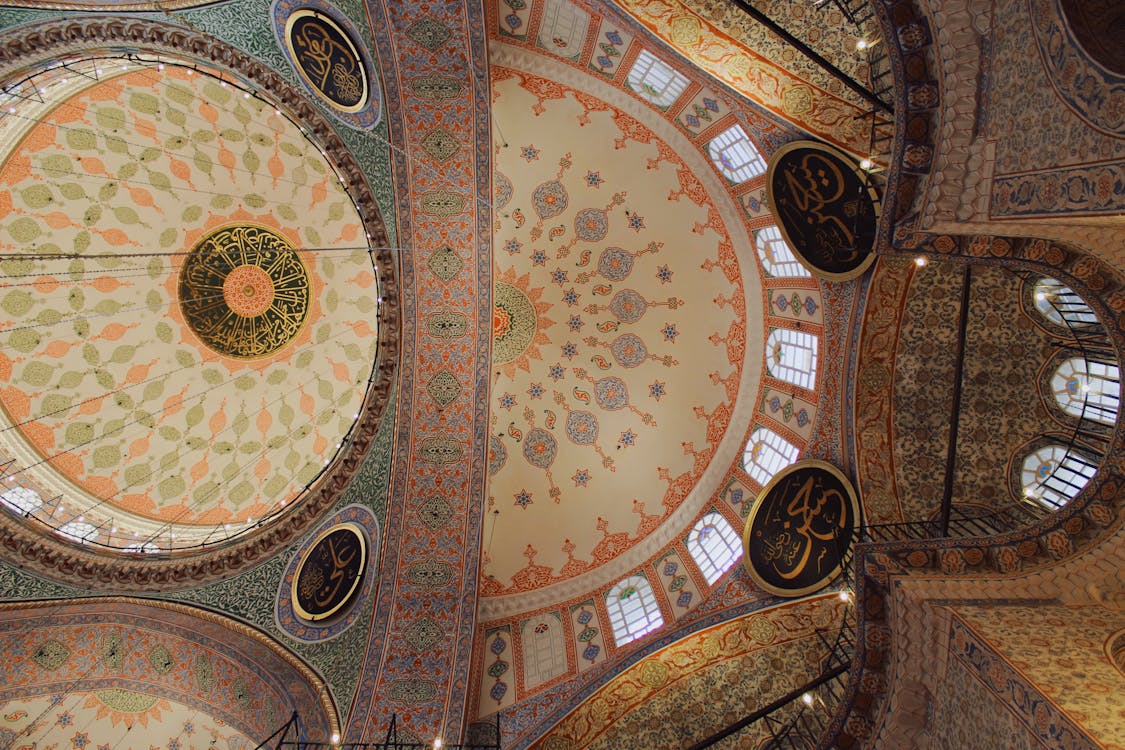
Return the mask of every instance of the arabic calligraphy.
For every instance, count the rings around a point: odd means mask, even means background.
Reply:
[[[303,618],[311,621],[322,620],[339,612],[351,599],[362,579],[366,561],[366,550],[365,539],[359,527],[350,522],[332,527],[322,534],[312,546],[300,565],[293,583],[294,611]]]
[[[186,323],[207,347],[225,356],[238,359],[256,359],[273,354],[288,344],[300,331],[308,315],[310,298],[309,275],[298,255],[285,238],[268,228],[243,224],[220,227],[202,238],[186,257],[179,279],[179,305]]]
[[[353,112],[363,108],[368,98],[368,81],[363,61],[351,39],[342,28],[330,18],[311,10],[298,10],[291,15],[287,23],[286,40],[298,70],[306,82],[335,106],[344,111]]]
[[[753,577],[769,591],[782,595],[801,595],[826,585],[838,572],[841,560],[858,528],[859,510],[850,483],[831,465],[818,461],[806,461],[795,465],[775,478],[763,493],[747,521],[746,542],[747,564]]]
[[[863,272],[874,258],[872,251],[878,217],[878,208],[874,193],[850,159],[835,149],[814,141],[799,141],[788,145],[776,152],[771,163],[767,180],[768,201],[774,212],[780,229],[789,245],[811,271],[830,278],[851,277]]]

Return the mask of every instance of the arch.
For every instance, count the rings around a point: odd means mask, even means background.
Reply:
[[[780,231],[775,225],[761,228],[754,237],[758,255],[767,274],[774,277],[783,277],[806,278],[811,277],[810,272],[799,262],[781,235]]]
[[[1023,461],[1020,474],[1021,492],[1022,496],[1052,510],[1060,508],[1079,493],[1097,472],[1098,462],[1094,457],[1074,448],[1069,448],[1059,443],[1048,443],[1032,451]]]
[[[741,125],[736,124],[720,134],[708,144],[708,151],[712,161],[720,173],[736,184],[766,173],[768,163],[750,139]]]
[[[1120,373],[1117,365],[1079,358],[1070,358],[1063,361],[1055,371],[1050,380],[1051,390],[1057,403],[1066,413],[1079,418],[1088,418],[1107,425],[1115,425],[1118,416],[1120,396]]]
[[[742,551],[741,541],[737,533],[720,513],[714,511],[705,515],[696,523],[687,539],[687,549],[706,579],[709,585],[714,585],[737,561]]]
[[[525,685],[529,688],[542,684],[565,672],[567,668],[566,651],[561,621],[557,615],[544,615],[524,621],[521,630]]]
[[[634,575],[623,580],[611,588],[607,594],[605,601],[616,645],[620,647],[663,626],[664,621],[650,583],[643,575]]]
[[[1086,326],[1099,323],[1098,318],[1094,312],[1076,292],[1056,279],[1044,276],[1036,282],[1033,288],[1033,297],[1035,309],[1048,321],[1058,326],[1075,327]]]
[[[798,448],[767,428],[759,427],[752,432],[744,453],[743,466],[747,473],[762,487],[766,486],[777,472],[796,461],[799,453]]]
[[[628,86],[640,96],[654,105],[662,109],[669,107],[677,100],[690,83],[689,79],[661,60],[647,50],[642,49],[630,70],[626,80]]]
[[[810,390],[815,386],[817,360],[818,338],[809,333],[787,329],[773,329],[768,336],[766,346],[766,365],[770,375],[802,388]]]
[[[257,629],[218,614],[182,604],[125,597],[102,597],[32,602],[0,603],[0,614],[7,625],[0,634],[0,653],[7,655],[0,669],[0,705],[48,697],[57,698],[60,690],[75,696],[59,708],[74,715],[66,740],[123,692],[134,703],[168,701],[227,725],[256,743],[267,737],[295,711],[300,715],[303,739],[321,739],[340,731],[337,712],[326,684],[301,659]],[[159,711],[148,718],[147,732],[163,719]],[[175,720],[176,710],[162,720]]]

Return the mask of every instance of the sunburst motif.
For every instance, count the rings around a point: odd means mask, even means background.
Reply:
[[[510,291],[502,296],[507,297],[513,292],[525,298],[527,305],[513,305],[510,301],[494,300],[494,361],[497,371],[507,378],[513,377],[517,371],[530,372],[530,360],[542,360],[540,345],[551,344],[551,337],[545,332],[556,322],[545,316],[553,305],[543,300],[545,288],[530,286],[530,274],[519,275],[512,268],[495,273],[494,278],[497,288],[507,287]],[[525,327],[531,323],[526,345],[522,345],[519,351],[504,352],[502,356],[497,356],[500,342]],[[523,321],[515,319],[521,315],[527,315],[534,312],[534,321]],[[517,311],[516,307],[524,308]]]

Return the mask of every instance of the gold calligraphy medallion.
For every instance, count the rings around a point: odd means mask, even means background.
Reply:
[[[294,612],[301,618],[311,622],[325,620],[341,612],[352,600],[362,583],[366,566],[366,538],[361,527],[354,523],[347,522],[332,526],[319,534],[302,559],[293,578],[291,594]]]
[[[272,229],[249,224],[236,224],[221,227],[204,236],[188,254],[180,271],[179,286],[179,305],[185,321],[194,334],[209,348],[222,355],[237,359],[258,359],[278,352],[297,336],[308,316],[310,304],[310,277],[298,254],[285,238]]]
[[[860,529],[860,508],[852,485],[836,467],[820,460],[805,460],[780,471],[763,490],[748,517],[743,535],[744,563],[750,575],[764,590],[780,596],[795,597],[811,593],[828,584],[840,571],[841,562]]]
[[[363,60],[355,44],[341,26],[328,16],[311,9],[302,9],[293,12],[286,21],[285,42],[300,74],[307,84],[320,94],[334,107],[343,112],[357,112],[365,107],[369,98],[369,84]]]

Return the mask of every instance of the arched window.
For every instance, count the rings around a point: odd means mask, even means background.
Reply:
[[[1098,319],[1093,311],[1081,298],[1078,294],[1054,278],[1043,278],[1038,281],[1033,290],[1036,309],[1048,320],[1058,325],[1084,326],[1098,323]]]
[[[670,66],[646,50],[641,50],[626,79],[629,87],[642,97],[658,107],[666,108],[676,101],[689,84],[689,80]]]
[[[38,492],[25,487],[13,487],[0,494],[0,502],[21,515],[27,515],[36,511],[42,506],[42,500]]]
[[[1082,358],[1072,358],[1062,362],[1051,379],[1051,388],[1060,407],[1073,416],[1084,417],[1109,425],[1116,423],[1119,408],[1120,380],[1119,368],[1115,365],[1088,361]]]
[[[741,552],[741,541],[737,533],[720,513],[712,512],[702,517],[694,526],[687,540],[687,548],[709,584],[713,585],[737,560]]]
[[[616,644],[621,646],[663,626],[663,619],[650,583],[642,576],[638,575],[629,577],[612,587],[606,597],[606,605]]]
[[[796,461],[799,451],[797,447],[791,444],[767,428],[759,427],[750,436],[744,455],[743,465],[747,473],[764,488],[778,471]]]
[[[533,687],[548,681],[566,670],[566,652],[561,623],[556,617],[544,616],[529,620],[523,624],[522,633],[524,660],[525,686]]]
[[[711,159],[722,174],[735,183],[743,182],[766,172],[767,163],[741,126],[737,124],[722,133],[709,143],[708,148]]]
[[[57,530],[57,532],[78,542],[87,542],[97,534],[97,528],[90,523],[78,520],[74,520],[60,526]]]
[[[545,7],[543,19],[539,34],[539,43],[551,53],[570,59],[577,57],[582,49],[590,16],[576,6],[564,0],[548,0]]]
[[[773,329],[768,337],[766,347],[766,359],[767,369],[772,376],[806,389],[814,388],[817,363],[817,337],[807,333],[788,329]]]
[[[782,237],[779,230],[776,226],[767,226],[758,231],[755,236],[755,242],[759,257],[767,274],[774,277],[811,277],[810,273],[796,258]]]
[[[1035,450],[1024,461],[1021,474],[1021,483],[1024,496],[1050,509],[1059,508],[1079,493],[1096,472],[1097,466],[1094,458],[1059,444],[1050,444]]]

